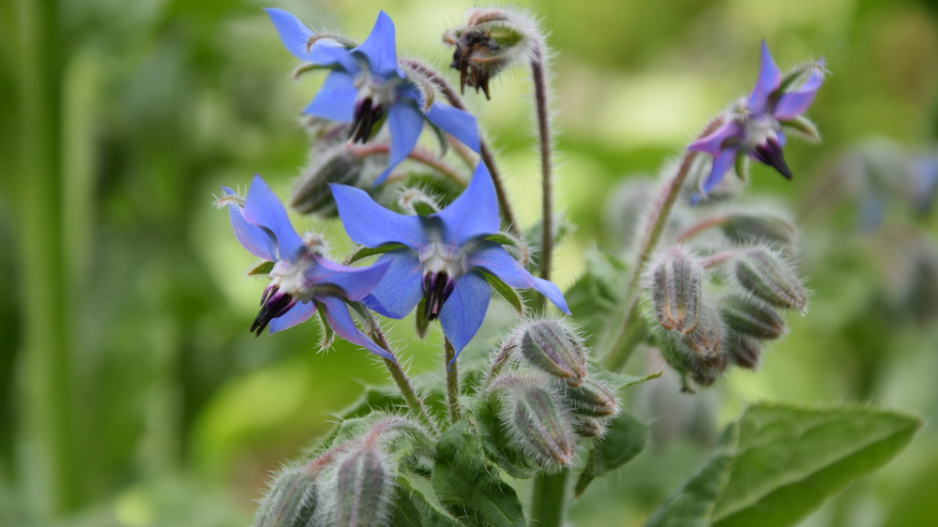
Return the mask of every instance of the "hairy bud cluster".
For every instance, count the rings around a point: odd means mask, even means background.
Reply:
[[[692,333],[697,326],[700,314],[702,289],[704,278],[703,268],[697,259],[679,246],[674,246],[668,248],[657,256],[650,267],[649,281],[656,318],[661,327],[682,334]]]
[[[322,216],[334,216],[338,214],[329,185],[335,183],[353,186],[361,186],[366,163],[364,159],[358,156],[343,143],[334,145],[313,155],[313,161],[303,172],[294,187],[289,200],[289,205],[298,212],[306,214],[318,214]]]
[[[319,503],[319,492],[316,479],[316,473],[305,466],[298,465],[286,467],[275,476],[271,482],[267,494],[261,501],[255,519],[255,527],[305,527],[311,525]]]
[[[579,337],[561,321],[545,320],[535,321],[526,325],[521,333],[519,346],[522,357],[532,366],[573,386],[579,385],[587,376],[586,365],[586,351]]]

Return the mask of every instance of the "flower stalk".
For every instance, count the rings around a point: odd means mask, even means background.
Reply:
[[[457,364],[455,360],[456,354],[455,350],[449,340],[444,338],[444,367],[446,374],[446,386],[447,404],[449,412],[450,422],[455,423],[463,416],[459,402],[459,382]]]
[[[405,400],[410,410],[418,419],[429,427],[434,433],[438,433],[438,428],[434,420],[430,417],[422,400],[415,392],[406,373],[403,369],[398,361],[383,358],[383,362],[390,372],[391,376]],[[393,355],[393,351],[388,343],[384,334],[376,324],[372,331],[372,336],[377,344],[389,353]]]
[[[533,52],[534,57],[531,62],[531,71],[535,94],[535,100],[538,124],[541,164],[542,186],[542,237],[541,250],[540,277],[545,280],[549,280],[551,272],[553,244],[553,200],[552,177],[552,147],[550,130],[546,66],[544,59],[543,47],[539,41],[534,47]]]

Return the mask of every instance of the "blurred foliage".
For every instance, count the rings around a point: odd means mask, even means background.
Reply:
[[[42,302],[65,312],[69,388],[59,407],[76,423],[67,438],[80,486],[74,508],[61,510],[50,495],[49,461],[35,422],[25,305],[36,290],[27,258],[30,167],[22,156],[28,136],[22,105],[30,55],[24,47],[29,0],[0,3],[0,182],[0,273],[0,396],[0,526],[73,526],[246,525],[268,472],[328,429],[329,415],[355,400],[365,383],[383,382],[386,374],[365,353],[341,342],[328,354],[315,354],[316,325],[255,339],[247,332],[263,283],[240,278],[252,263],[230,234],[226,215],[209,206],[221,185],[244,188],[254,172],[262,173],[282,197],[305,159],[308,144],[296,118],[321,78],[290,81],[294,59],[284,52],[259,3],[251,1],[118,0],[59,0],[53,31],[40,34],[55,52],[48,67],[58,73],[60,163],[52,205],[61,215],[62,285]],[[767,2],[756,0],[649,2],[638,0],[595,0],[587,5],[553,0],[531,4],[549,31],[554,50],[559,200],[576,230],[558,253],[557,281],[564,290],[577,280],[587,248],[596,243],[618,249],[620,232],[606,230],[598,207],[625,176],[657,171],[725,101],[749,90],[761,39],[767,39],[781,67],[821,54],[832,72],[810,113],[825,135],[820,147],[792,144],[785,152],[796,179],[792,185],[756,166],[749,193],[773,194],[792,203],[807,202],[838,155],[868,136],[884,136],[912,152],[935,148],[938,126],[938,5],[933,1],[859,0]],[[750,402],[764,399],[793,402],[871,402],[921,414],[929,423],[904,454],[878,475],[856,485],[805,521],[803,525],[935,525],[938,513],[932,494],[938,469],[938,383],[938,323],[901,323],[911,316],[888,307],[889,283],[868,249],[877,234],[857,231],[849,200],[821,220],[806,219],[804,270],[815,290],[811,310],[769,354],[759,374],[738,373],[699,402],[673,392],[676,406],[695,404],[682,436],[660,444],[605,481],[595,483],[571,511],[577,525],[629,525],[646,516],[698,466],[706,453],[693,439],[714,440],[693,417],[715,415],[723,423]],[[445,66],[452,52],[439,44],[439,35],[460,16],[456,6],[424,0],[282,1],[277,4],[305,20],[361,38],[381,8],[397,23],[399,47]],[[492,84],[493,101],[468,97],[499,151],[522,224],[532,225],[537,215],[537,168],[529,109],[527,76],[519,74]],[[397,323],[393,336],[405,345],[413,371],[439,375],[438,342],[412,343],[410,319]],[[901,228],[934,245],[938,227],[934,214],[907,219],[900,215]],[[300,219],[327,234],[340,255],[349,245],[337,224]]]

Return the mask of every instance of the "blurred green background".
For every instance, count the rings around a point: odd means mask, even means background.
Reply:
[[[315,325],[255,339],[248,331],[264,283],[243,278],[253,259],[231,237],[226,215],[210,206],[221,185],[243,188],[259,172],[283,198],[306,160],[308,141],[298,124],[299,111],[317,89],[321,76],[289,80],[295,60],[283,49],[261,6],[287,8],[314,27],[336,29],[356,39],[364,38],[381,8],[396,22],[399,54],[418,56],[444,68],[452,55],[439,39],[471,3],[418,0],[353,1],[141,0],[12,1],[0,3],[0,294],[0,526],[247,526],[267,474],[329,428],[332,414],[355,399],[363,384],[382,382],[387,374],[365,352],[340,343],[329,353],[317,354]],[[819,147],[793,142],[785,152],[796,179],[791,185],[765,167],[755,167],[748,195],[772,196],[798,210],[837,157],[868,137],[885,137],[911,152],[934,151],[938,128],[938,8],[935,1],[855,0],[726,1],[554,0],[531,3],[553,45],[558,200],[577,230],[559,250],[556,280],[563,289],[583,270],[583,251],[596,244],[616,246],[599,210],[619,182],[638,173],[652,174],[731,99],[749,92],[757,71],[759,42],[766,39],[781,69],[823,55],[831,74],[809,112],[826,139]],[[675,418],[684,438],[656,445],[605,484],[597,484],[571,511],[577,525],[635,525],[696,466],[714,429],[755,399],[820,404],[867,402],[922,414],[929,422],[906,452],[878,475],[855,484],[804,523],[808,525],[936,525],[938,477],[938,328],[934,322],[912,323],[883,307],[884,275],[857,250],[864,234],[854,234],[849,200],[829,217],[805,223],[805,271],[815,292],[812,308],[770,352],[758,374],[734,370],[726,381],[694,400],[668,389],[646,416],[651,421]],[[538,218],[538,171],[527,73],[523,69],[493,81],[493,101],[466,96],[495,145],[522,223],[530,226]],[[414,372],[436,374],[440,364],[434,346],[417,345],[406,320],[392,332]],[[336,223],[296,217],[297,224],[326,232],[340,255],[349,244]],[[927,216],[903,223],[933,244],[938,222]]]

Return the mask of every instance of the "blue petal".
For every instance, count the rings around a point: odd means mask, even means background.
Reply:
[[[453,292],[445,302],[440,312],[439,320],[446,337],[453,346],[457,356],[477,332],[485,317],[491,295],[491,289],[487,281],[477,273],[471,272],[461,277],[456,279]]]
[[[303,113],[339,122],[352,122],[354,115],[354,111],[358,90],[354,85],[354,75],[343,71],[335,70],[328,75],[318,93],[310,103],[303,111]]]
[[[701,186],[700,191],[702,195],[693,200],[695,204],[701,197],[705,198],[722,180],[725,174],[734,163],[737,153],[737,149],[725,149],[713,159],[711,171],[707,178]]]
[[[259,176],[255,175],[244,203],[243,216],[246,221],[256,226],[269,230],[276,240],[278,248],[276,260],[285,260],[293,262],[304,248],[304,244],[292,225],[283,206],[277,197]]]
[[[445,231],[443,240],[455,246],[461,246],[474,237],[496,234],[500,231],[500,218],[497,198],[493,182],[486,166],[480,161],[476,168],[472,179],[466,190],[444,209],[434,215],[442,221]]]
[[[311,300],[304,302],[299,302],[292,307],[289,311],[278,317],[271,320],[269,324],[269,333],[275,333],[295,326],[309,319],[316,311],[316,306]]]
[[[335,44],[322,40],[315,43],[311,49],[307,49],[309,40],[315,33],[289,12],[275,8],[265,8],[275,27],[285,48],[298,59],[324,66],[340,66],[347,69],[351,67],[353,72],[358,70],[357,65],[349,50]]]
[[[262,259],[272,261],[276,260],[276,242],[267,231],[246,221],[243,216],[243,208],[235,203],[229,202],[228,207],[230,221],[237,240],[253,255]],[[236,193],[229,188],[223,187],[225,195],[235,195]]]
[[[371,72],[386,80],[393,76],[404,77],[403,71],[398,67],[396,55],[395,28],[393,22],[385,12],[381,11],[370,34],[362,44],[352,50],[353,53],[359,53],[366,58]]]
[[[780,120],[784,120],[793,119],[805,112],[813,101],[817,91],[823,83],[824,76],[822,71],[814,71],[810,76],[796,91],[786,92],[779,99],[774,108],[773,115]],[[820,66],[823,70],[823,61],[819,61]]]
[[[751,112],[755,114],[760,114],[766,112],[766,107],[770,94],[779,87],[781,80],[781,73],[768,49],[766,42],[763,39],[761,53],[761,64],[759,77],[749,97],[747,105]]]
[[[386,262],[390,262],[390,266],[382,279],[365,302],[370,308],[387,317],[397,319],[403,318],[416,307],[423,295],[422,286],[422,270],[416,253],[409,249],[398,249],[387,253],[381,256],[376,265]]]
[[[429,121],[467,146],[477,153],[480,151],[480,138],[478,124],[475,117],[471,114],[463,110],[439,103],[433,103],[426,116]]]
[[[725,121],[709,134],[696,140],[687,147],[687,150],[707,153],[716,156],[724,149],[723,145],[726,140],[740,135],[742,131],[740,125],[734,120],[724,117]]]
[[[545,296],[561,310],[565,313],[570,314],[569,309],[563,296],[558,287],[553,283],[533,276],[501,246],[493,242],[484,242],[477,245],[469,255],[468,262],[469,267],[479,267],[494,275],[513,288],[533,288]]]
[[[394,356],[380,347],[376,343],[361,332],[350,315],[344,301],[338,297],[330,295],[319,297],[315,300],[322,304],[325,317],[328,324],[342,338],[351,343],[360,345],[376,355],[396,362]]]
[[[343,225],[348,235],[354,242],[367,247],[377,247],[383,244],[394,243],[401,243],[415,250],[429,243],[427,236],[421,225],[420,217],[402,215],[389,210],[376,203],[367,193],[360,189],[344,185],[329,184]]]
[[[371,266],[354,268],[341,265],[316,255],[315,259],[318,265],[310,266],[305,275],[314,285],[333,285],[341,289],[345,297],[353,301],[358,301],[368,295],[381,280],[388,268],[389,264],[380,262]]]
[[[408,99],[403,99],[391,105],[388,111],[388,124],[391,137],[390,142],[389,165],[379,176],[373,184],[378,185],[383,183],[393,169],[409,155],[416,145],[423,128],[424,120],[423,115],[416,106],[414,102]]]

